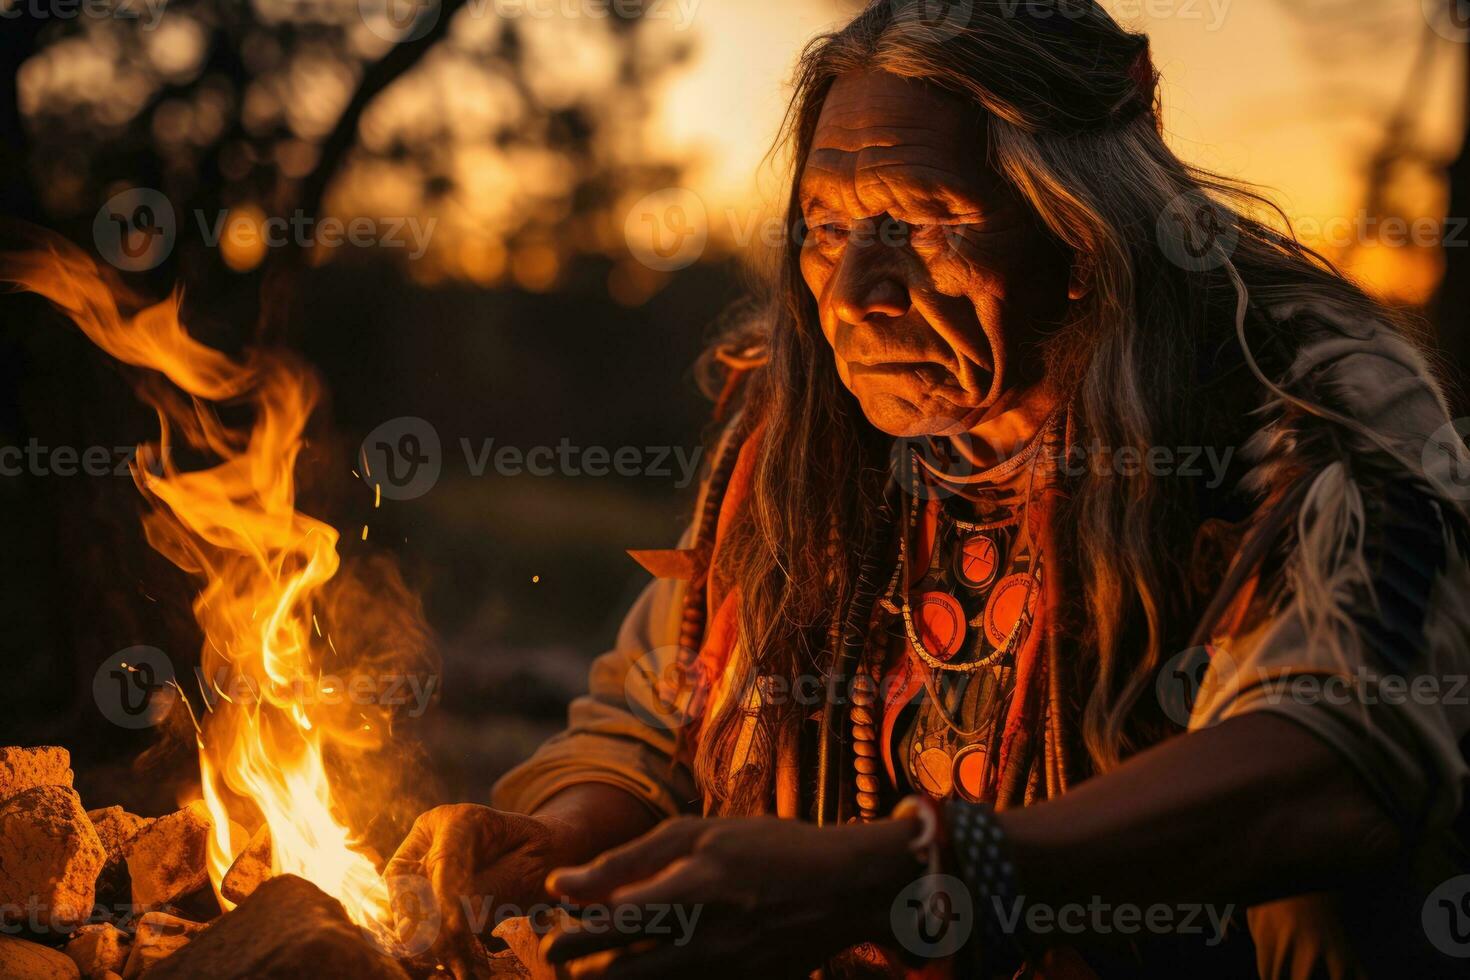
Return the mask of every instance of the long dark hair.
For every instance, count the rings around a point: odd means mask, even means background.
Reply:
[[[740,640],[745,676],[819,674],[833,618],[851,595],[858,557],[879,544],[874,518],[888,475],[891,441],[874,431],[840,381],[798,262],[805,231],[795,189],[826,93],[838,75],[876,69],[924,81],[975,103],[986,113],[989,162],[1029,203],[1046,227],[1086,270],[1089,288],[1046,351],[1050,371],[1069,399],[1077,439],[1115,449],[1228,444],[1242,424],[1239,406],[1266,394],[1246,373],[1235,402],[1200,393],[1221,350],[1234,349],[1237,293],[1226,269],[1199,260],[1170,237],[1173,219],[1213,221],[1256,305],[1314,300],[1362,319],[1394,319],[1309,249],[1255,217],[1273,206],[1246,186],[1184,164],[1163,142],[1146,36],[1125,30],[1092,0],[1035,5],[982,0],[949,6],[958,18],[925,21],[936,5],[876,0],[842,29],[813,39],[800,58],[783,136],[791,145],[794,166],[785,249],[759,321],[770,363],[751,380],[745,411],[764,425],[747,516],[735,526],[727,574],[741,595]],[[1191,481],[1091,467],[1073,486],[1062,538],[1077,569],[1081,732],[1093,768],[1099,772],[1166,734],[1166,723],[1142,698],[1166,657],[1187,638],[1199,613],[1181,589],[1200,515]],[[775,740],[798,721],[790,705],[764,708],[749,769],[730,764],[745,701],[734,695],[704,724],[694,768],[712,808],[739,813],[762,808]],[[1250,318],[1253,341],[1290,345],[1264,318]]]

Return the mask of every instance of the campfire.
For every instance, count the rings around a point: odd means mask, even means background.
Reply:
[[[338,529],[296,509],[296,466],[320,389],[310,369],[285,353],[257,350],[237,360],[193,339],[180,321],[181,295],[130,312],[84,253],[50,237],[43,248],[0,256],[0,278],[48,299],[110,357],[151,374],[138,389],[159,417],[159,438],[139,451],[131,473],[147,504],[144,522],[148,543],[198,581],[192,607],[202,639],[196,689],[174,680],[178,703],[188,714],[198,749],[199,797],[175,812],[149,820],[113,807],[86,811],[73,787],[69,755],[56,746],[0,749],[0,902],[8,929],[0,938],[0,975],[147,977],[297,975],[331,964],[332,974],[374,977],[436,972],[425,941],[405,945],[399,937],[380,856],[365,841],[363,817],[387,807],[392,786],[334,760],[367,758],[391,744],[393,707],[342,695],[343,676],[383,676],[420,654],[399,649],[395,636],[370,636],[351,611],[396,600],[339,578]],[[49,944],[13,938],[17,931],[67,938],[64,955]]]

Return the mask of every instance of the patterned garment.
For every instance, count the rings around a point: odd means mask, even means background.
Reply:
[[[980,473],[958,486],[926,472],[916,494],[924,512],[910,532],[909,602],[913,626],[928,653],[952,666],[982,664],[971,672],[931,669],[914,649],[901,618],[893,626],[895,641],[881,671],[882,712],[881,745],[885,766],[898,796],[917,791],[936,798],[956,797],[976,803],[996,798],[997,748],[1015,684],[1016,655],[1033,627],[1043,580],[1037,537],[1026,527],[1024,500],[1048,479],[1062,443],[1062,427],[1054,424],[1042,434],[1039,452],[1027,466],[996,468],[994,481]]]

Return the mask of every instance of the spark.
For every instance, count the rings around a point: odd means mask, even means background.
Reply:
[[[202,729],[200,725],[190,702],[175,678],[170,678],[168,682],[175,688],[185,705],[189,715],[191,722],[195,728],[198,736],[202,736]],[[203,748],[202,739],[199,739],[201,749]]]

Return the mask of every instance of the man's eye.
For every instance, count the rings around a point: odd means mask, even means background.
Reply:
[[[943,244],[950,233],[949,227],[943,224],[933,223],[910,223],[908,227],[911,240],[917,244]]]
[[[818,246],[829,246],[842,244],[847,238],[848,230],[844,227],[831,223],[823,223],[811,226],[812,237]]]

